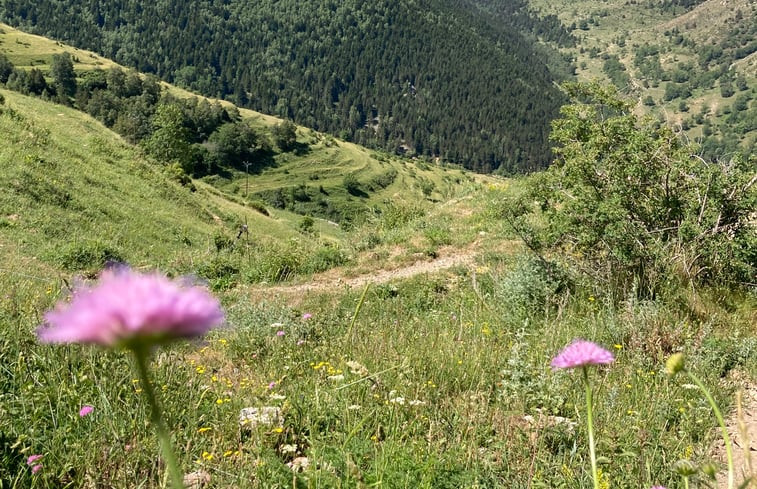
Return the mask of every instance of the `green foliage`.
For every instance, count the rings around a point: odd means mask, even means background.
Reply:
[[[299,230],[306,234],[311,234],[314,230],[314,221],[312,217],[308,216],[304,216],[300,222],[298,226]]]
[[[50,69],[50,73],[53,79],[53,83],[59,96],[64,98],[73,97],[76,91],[76,75],[71,57],[67,52],[62,54],[56,54],[52,56],[52,61]]]
[[[292,278],[301,271],[302,265],[305,259],[305,255],[301,246],[296,241],[291,241],[278,246],[267,246],[259,247],[247,266],[244,271],[244,277],[246,281],[251,283],[266,282],[279,282],[288,280]]]
[[[201,277],[209,280],[212,289],[217,291],[226,290],[235,286],[238,282],[238,276],[240,271],[238,263],[229,255],[220,253],[213,256],[211,260],[199,266],[197,273]],[[226,242],[223,247],[229,246]],[[217,240],[216,246],[220,245]]]
[[[309,274],[323,272],[342,265],[348,262],[348,258],[339,245],[327,243],[318,247],[314,252],[310,253],[306,260],[302,265],[301,272]]]
[[[518,320],[546,315],[556,307],[561,294],[567,292],[569,281],[565,272],[557,264],[546,261],[532,254],[515,255],[512,261],[514,263],[497,283],[493,292],[496,300],[501,302],[505,307],[508,317]]]
[[[271,216],[265,204],[262,200],[256,200],[251,201],[247,203],[248,206],[261,214],[265,216]]]
[[[251,160],[255,158],[255,154],[267,146],[259,134],[245,122],[231,122],[223,125],[210,135],[209,142],[212,146],[212,151],[224,166],[228,166],[241,167],[244,160]]]
[[[18,69],[14,69],[8,78],[6,83],[9,88],[20,92],[24,94],[42,95],[44,93],[50,94],[48,85],[41,70],[33,68],[28,71]]]
[[[361,188],[361,185],[355,174],[351,173],[344,176],[342,184],[345,189],[349,194],[357,196],[361,195],[363,192]]]
[[[187,174],[192,172],[193,155],[190,140],[190,133],[184,125],[183,113],[180,108],[175,105],[166,103],[158,106],[152,121],[154,130],[150,136],[143,141],[143,145],[148,154],[165,163],[178,163]]]
[[[174,162],[166,166],[165,170],[170,179],[178,183],[184,187],[186,187],[192,191],[197,190],[191,178],[184,170],[178,162]]]
[[[13,72],[14,66],[8,58],[4,53],[0,53],[0,84],[5,84],[8,80],[10,76]]]
[[[119,250],[111,244],[96,240],[86,240],[70,243],[59,250],[57,260],[60,266],[71,271],[96,271],[102,269],[105,264],[109,262],[123,262],[125,258]]]
[[[386,188],[390,186],[395,180],[398,174],[397,169],[391,168],[386,171],[380,174],[376,175],[369,180],[367,185],[370,189],[374,190]]]
[[[296,144],[296,126],[291,120],[286,120],[273,126],[272,131],[274,142],[282,151],[288,151],[294,148]]]
[[[0,6],[0,19],[58,39],[69,39],[77,46],[96,50],[122,64],[158,76],[208,96],[218,97],[319,130],[342,135],[347,140],[392,152],[409,152],[464,164],[467,168],[487,172],[503,167],[509,174],[543,168],[549,160],[548,123],[562,102],[552,80],[568,78],[569,63],[549,45],[531,42],[537,37],[568,46],[575,41],[556,16],[537,13],[526,0],[503,2],[477,0],[464,4],[451,0],[434,0],[421,4],[412,1],[378,0],[369,5],[356,2],[325,4],[314,2],[268,0],[252,3],[236,0],[208,5],[140,1],[133,9],[98,0],[83,7],[76,1],[26,0]],[[119,95],[127,93],[127,78],[121,77],[109,83]],[[291,128],[283,126],[287,133],[280,150],[290,150]]]
[[[757,203],[753,176],[749,169],[754,163],[739,158],[723,163],[707,162],[696,156],[694,148],[685,145],[668,129],[638,118],[632,113],[630,104],[618,98],[615,90],[597,85],[570,84],[565,87],[573,102],[561,110],[562,117],[554,122],[552,138],[558,145],[555,149],[558,158],[551,169],[533,181],[533,195],[542,205],[546,222],[542,242],[583,258],[590,263],[593,270],[624,289],[634,286],[643,294],[654,294],[673,280],[704,282],[748,281],[755,272],[749,242],[755,231],[748,215]]]

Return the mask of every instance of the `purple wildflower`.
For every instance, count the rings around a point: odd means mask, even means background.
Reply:
[[[42,469],[42,464],[36,464],[31,469],[31,471],[34,475]]]
[[[612,353],[592,342],[581,340],[575,340],[573,343],[564,349],[552,360],[551,365],[553,369],[560,369],[580,367],[588,365],[610,364],[614,359]]]
[[[222,323],[224,318],[219,302],[204,289],[181,281],[173,281],[158,273],[143,275],[124,267],[103,271],[98,286],[77,290],[69,304],[60,303],[45,315],[45,324],[36,331],[42,343],[90,343],[104,346],[131,345],[146,343],[157,343],[177,338],[201,336],[211,328]]]
[[[307,320],[311,318],[312,316],[312,314],[310,313],[306,313],[302,315],[303,320]]]
[[[276,332],[276,335],[280,337],[285,335],[286,333],[284,332],[286,331],[280,330]]]
[[[84,417],[92,413],[94,410],[93,406],[87,405],[85,405],[80,409],[79,414],[80,417]]]
[[[663,486],[654,486],[649,489],[667,489]]]
[[[276,382],[273,381],[269,383],[268,388],[269,390],[274,388],[276,386]]]
[[[29,465],[33,465],[36,461],[40,460],[43,456],[44,455],[38,454],[33,454],[28,457],[26,462],[28,466]]]

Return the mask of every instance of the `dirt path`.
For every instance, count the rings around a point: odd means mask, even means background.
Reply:
[[[434,273],[457,266],[473,267],[478,245],[474,243],[463,250],[450,247],[440,248],[436,259],[419,254],[413,263],[393,269],[380,269],[373,272],[352,277],[344,277],[341,270],[332,270],[314,276],[307,283],[287,285],[279,285],[255,289],[255,292],[288,296],[295,295],[301,295],[308,292],[319,292],[344,288],[363,287],[368,283],[381,284],[396,280],[404,279],[423,274]]]

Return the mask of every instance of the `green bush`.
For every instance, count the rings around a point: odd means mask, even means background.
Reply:
[[[210,281],[211,288],[214,290],[225,290],[234,286],[239,273],[239,266],[233,261],[231,257],[223,255],[216,255],[208,262],[200,266],[197,272],[199,276]]]
[[[560,250],[588,265],[592,273],[624,290],[651,296],[671,287],[671,282],[696,283],[748,282],[756,273],[753,246],[754,225],[749,216],[757,204],[757,194],[753,179],[754,157],[749,161],[736,157],[726,162],[708,162],[697,156],[697,149],[686,144],[667,127],[657,127],[651,120],[641,119],[632,112],[633,104],[620,99],[614,88],[590,84],[566,84],[564,88],[573,101],[561,109],[561,117],[553,122],[552,138],[556,143],[557,159],[548,171],[531,181],[530,199],[540,204],[546,223],[536,241],[544,246]]]
[[[244,273],[245,280],[250,283],[267,282],[278,282],[285,281],[300,273],[304,255],[303,251],[297,242],[293,241],[283,246],[267,246],[262,248],[258,253],[254,255]]]
[[[546,312],[555,302],[560,293],[566,290],[569,282],[566,273],[555,264],[544,261],[532,254],[525,254],[514,257],[515,264],[498,283],[494,291],[496,300],[504,306],[506,311],[516,318],[523,318],[539,316]]]
[[[328,243],[315,250],[315,252],[308,256],[302,267],[302,272],[307,273],[316,273],[328,270],[337,266],[345,264],[348,260],[346,254],[337,246]]]
[[[110,244],[104,243],[98,240],[87,240],[71,243],[60,251],[58,263],[66,269],[76,271],[101,269],[107,262],[120,262],[124,261],[124,257],[118,249]]]
[[[261,214],[266,216],[270,216],[270,214],[267,209],[265,203],[261,200],[256,199],[247,203],[248,206]]]

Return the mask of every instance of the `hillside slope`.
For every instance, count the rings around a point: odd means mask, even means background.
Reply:
[[[164,172],[92,118],[74,110],[5,90],[0,90],[4,103],[0,108],[0,131],[3,135],[3,143],[0,147],[0,185],[4,190],[0,195],[0,239],[2,267],[28,271],[65,269],[84,270],[100,268],[106,260],[125,260],[136,265],[160,265],[168,269],[185,271],[193,258],[208,252],[214,234],[229,231],[232,226],[230,216],[201,189],[194,193],[172,181]],[[254,223],[254,212],[247,217]]]
[[[469,5],[444,0],[355,2],[276,1],[248,2],[236,0],[193,2],[91,2],[85,5],[75,1],[6,2],[0,6],[0,20],[86,48],[94,49],[119,62],[210,96],[230,99],[239,105],[288,118],[298,123],[376,148],[437,157],[483,171],[522,171],[546,167],[549,162],[548,121],[555,116],[562,99],[552,82],[565,74],[552,72],[550,64],[521,33],[522,25],[489,22],[485,13]],[[517,18],[535,25],[540,21],[526,12]],[[514,11],[526,3],[515,2]]]
[[[700,142],[702,156],[708,159],[729,159],[736,151],[747,154],[755,153],[757,146],[757,4],[752,0],[697,0],[678,2],[627,2],[623,0],[610,0],[600,3],[589,0],[546,2],[542,0],[530,0],[530,4],[542,14],[557,16],[571,31],[577,42],[575,46],[565,46],[561,49],[576,60],[578,78],[583,80],[604,79],[638,101],[637,112],[647,113],[678,130],[691,140]]]

